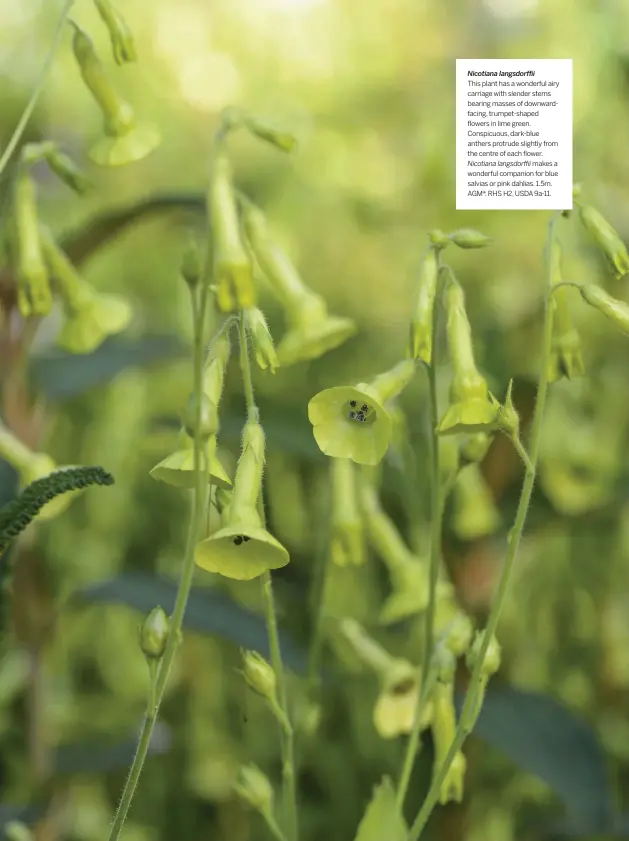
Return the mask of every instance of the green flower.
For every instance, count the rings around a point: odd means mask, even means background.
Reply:
[[[190,489],[194,487],[194,440],[183,431],[180,434],[177,450],[157,464],[149,473],[154,479],[176,487]],[[232,483],[216,454],[217,440],[215,435],[211,435],[204,444],[208,477],[208,481],[218,487],[226,489],[230,488]]]
[[[554,288],[563,282],[561,267],[561,248],[559,243],[555,240],[552,245],[550,256],[551,263],[552,297],[549,305],[553,307],[553,327],[551,353],[549,361],[548,378],[550,384],[564,377],[568,379],[583,376],[585,372],[582,354],[582,349],[580,337],[572,322],[568,295],[569,291],[566,287]]]
[[[497,530],[501,522],[501,518],[489,489],[480,470],[478,464],[470,464],[460,471],[453,492],[453,531],[460,540],[475,540],[493,533]]]
[[[436,248],[430,248],[423,261],[417,286],[414,308],[410,330],[409,356],[414,359],[423,361],[427,365],[431,365],[433,334],[433,314],[438,282],[439,270],[438,254]]]
[[[57,337],[57,345],[72,353],[80,354],[93,352],[108,337],[122,332],[130,323],[133,313],[130,303],[120,295],[91,293],[84,297],[79,307],[67,319]]]
[[[616,231],[605,219],[600,212],[591,206],[579,204],[579,213],[582,224],[590,236],[602,251],[617,278],[624,277],[629,271],[629,255],[625,245]]]
[[[332,522],[331,553],[332,561],[338,566],[361,565],[366,562],[366,553],[364,528],[358,504],[357,489],[357,480],[354,464],[350,459],[333,459],[330,469],[332,481]]]
[[[611,296],[602,288],[594,284],[588,284],[580,287],[580,292],[583,299],[591,306],[597,309],[603,314],[623,332],[629,335],[629,306],[626,302],[616,299]]]
[[[263,526],[257,506],[261,490],[265,443],[262,427],[256,422],[248,421],[243,432],[243,450],[238,463],[231,502],[228,508],[223,514],[221,528],[198,544],[195,549],[195,563],[203,569],[237,580],[250,580],[269,570],[285,566],[290,560],[288,552]]]
[[[35,183],[24,168],[18,177],[14,199],[14,227],[16,240],[17,262],[17,293],[19,310],[23,317],[48,315],[52,306],[52,295],[48,273],[42,252],[37,212]]]
[[[279,343],[277,349],[280,365],[288,365],[317,358],[339,346],[356,333],[356,324],[351,319],[329,315],[325,302],[322,297],[308,289],[287,254],[270,237],[264,213],[247,200],[243,205],[243,222],[250,247],[262,271],[285,310],[288,330]]]
[[[369,383],[360,383],[354,386],[336,386],[318,393],[309,401],[308,412],[315,439],[322,452],[331,457],[346,458],[363,465],[376,465],[384,456],[391,440],[392,421],[384,406],[385,402],[398,395],[410,381],[414,372],[414,361],[405,360]]]

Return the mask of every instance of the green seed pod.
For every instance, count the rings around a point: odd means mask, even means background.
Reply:
[[[84,81],[103,114],[105,136],[91,148],[89,155],[93,162],[100,166],[119,166],[139,160],[145,157],[159,145],[161,138],[159,131],[153,126],[137,126],[133,109],[130,104],[122,99],[109,79],[89,37],[73,20],[72,23],[74,28],[73,51]]]
[[[616,231],[605,219],[599,211],[588,205],[579,204],[579,213],[582,224],[590,236],[597,244],[607,259],[615,275],[618,279],[629,273],[629,255],[625,245]]]
[[[140,636],[140,643],[142,651],[147,659],[152,660],[159,660],[163,656],[166,646],[169,634],[170,625],[168,617],[160,605],[152,609],[145,619],[141,627]]]
[[[71,189],[78,194],[82,195],[88,191],[93,184],[88,178],[76,165],[70,157],[61,152],[52,143],[51,148],[46,156],[46,160],[50,168],[59,178],[64,183]]]
[[[582,297],[589,305],[594,307],[602,313],[620,329],[624,333],[629,334],[629,305],[625,302],[615,299],[599,286],[592,284],[587,284],[580,287],[580,292]]]
[[[279,366],[279,362],[272,337],[265,318],[261,310],[255,306],[245,311],[245,316],[247,328],[252,338],[255,359],[258,367],[264,370],[269,369],[273,374]]]
[[[36,192],[35,183],[24,169],[18,176],[14,197],[15,230],[17,243],[18,305],[23,317],[48,315],[52,307],[52,293],[50,288],[49,277],[42,251],[36,201]]]
[[[427,366],[431,364],[433,333],[433,314],[438,282],[439,268],[437,252],[435,248],[431,248],[423,260],[417,285],[416,295],[410,331],[409,356],[413,359],[423,361]]]
[[[251,651],[245,651],[243,658],[243,675],[248,685],[258,694],[272,703],[276,701],[277,682],[275,673],[270,665],[265,659],[255,652]]]
[[[199,433],[202,440],[206,441],[209,437],[218,433],[219,425],[218,409],[215,403],[214,404],[204,392],[200,396],[200,412]],[[191,392],[185,408],[182,414],[182,419],[183,427],[187,435],[194,439],[197,419],[197,395]]]
[[[119,65],[135,62],[137,58],[137,54],[134,39],[130,29],[119,11],[107,0],[94,0],[98,12],[109,33],[114,60]]]
[[[251,764],[240,768],[234,789],[239,798],[261,814],[271,814],[272,810],[274,797],[272,785],[266,776],[257,766]]]
[[[439,250],[441,250],[447,246],[451,242],[450,237],[442,231],[438,229],[433,229],[435,230],[430,231],[428,235],[429,242]]]
[[[449,234],[449,239],[460,248],[465,249],[472,249],[486,247],[493,243],[493,239],[473,229],[460,229]]]
[[[247,309],[256,305],[256,293],[253,281],[253,269],[241,236],[236,200],[233,189],[231,168],[228,158],[224,155],[218,155],[214,162],[208,196],[209,215],[212,221],[212,233],[214,248],[214,261],[217,305],[220,310],[226,313],[241,309]]]

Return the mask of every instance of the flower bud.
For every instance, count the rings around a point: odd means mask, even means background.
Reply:
[[[140,643],[142,651],[147,659],[152,660],[158,660],[163,656],[166,646],[169,634],[170,622],[165,612],[160,606],[156,606],[149,613],[145,619],[141,627],[140,638]]]
[[[490,642],[486,652],[481,670],[481,676],[484,678],[489,678],[499,670],[501,662],[501,648],[494,635]],[[476,633],[472,647],[469,651],[466,659],[468,667],[473,670],[480,655],[480,651],[486,631],[484,630]]]
[[[599,211],[588,205],[579,204],[579,211],[581,222],[590,236],[597,244],[607,259],[613,272],[619,278],[629,273],[629,256],[626,246],[614,228],[607,222]]]
[[[410,343],[409,354],[412,359],[419,360],[428,365],[431,365],[433,334],[433,314],[438,282],[439,269],[437,252],[435,248],[431,248],[426,255],[421,266],[410,330]]]
[[[263,370],[269,369],[272,375],[279,366],[279,362],[272,337],[265,318],[261,310],[255,306],[245,311],[246,325],[252,337],[254,353],[257,365]]]
[[[214,162],[208,196],[209,213],[212,227],[217,306],[224,313],[256,306],[256,294],[253,282],[253,269],[241,236],[236,199],[233,191],[231,167],[228,158],[224,155],[218,155]]]
[[[25,170],[18,175],[14,198],[14,208],[15,228],[17,244],[18,306],[23,317],[48,315],[52,307],[52,296],[47,268],[43,257],[37,212],[35,183]]]
[[[251,116],[245,116],[244,123],[253,135],[262,140],[269,143],[284,152],[289,153],[294,150],[297,144],[297,140],[295,136],[264,120]]]
[[[465,249],[472,249],[486,247],[493,243],[493,239],[473,229],[460,229],[449,234],[449,239],[460,248]]]
[[[626,302],[620,301],[612,297],[602,288],[594,284],[587,284],[580,287],[580,292],[583,299],[591,306],[595,307],[617,326],[624,333],[629,334],[629,306]]]
[[[153,125],[137,126],[133,109],[129,104],[121,98],[109,79],[89,37],[73,20],[72,23],[74,28],[73,51],[83,79],[104,116],[104,136],[91,148],[89,155],[93,162],[100,166],[119,166],[139,160],[145,157],[159,145],[161,138],[159,131]]]
[[[227,329],[221,331],[213,340],[208,351],[203,374],[203,390],[211,402],[218,407],[220,403],[223,391],[225,376],[231,353],[231,345]]]
[[[273,789],[270,782],[266,776],[257,766],[251,764],[240,768],[234,789],[236,794],[251,807],[262,814],[270,814],[273,804]]]
[[[59,179],[75,192],[81,195],[87,192],[92,185],[92,183],[84,173],[79,169],[71,158],[58,150],[54,144],[51,144],[51,148],[46,155],[46,161],[51,170],[57,175]]]
[[[514,440],[518,439],[519,431],[519,417],[512,400],[512,394],[513,380],[510,380],[504,403],[500,406],[496,422],[496,429],[504,433]]]
[[[449,243],[451,241],[449,236],[439,229],[435,229],[429,232],[428,236],[430,243],[434,246],[439,250],[445,248]]]
[[[132,33],[126,22],[118,10],[107,0],[94,0],[98,12],[109,33],[114,59],[117,65],[135,62],[137,58],[136,49]]]
[[[180,271],[183,278],[190,288],[195,288],[198,284],[201,278],[203,269],[200,251],[196,240],[191,236],[183,252],[180,267]]]
[[[472,641],[473,631],[473,625],[470,617],[459,611],[446,628],[444,634],[444,641],[449,650],[457,657],[461,656],[467,652]]]
[[[277,682],[275,673],[269,663],[260,655],[253,651],[245,651],[243,662],[243,675],[248,685],[258,694],[272,703],[276,701],[276,696]]]
[[[206,441],[210,436],[218,434],[219,426],[218,408],[209,398],[204,392],[200,396],[199,434],[202,441]],[[182,419],[183,427],[186,433],[190,438],[194,438],[196,433],[198,396],[193,392],[189,397],[185,408],[182,414]]]

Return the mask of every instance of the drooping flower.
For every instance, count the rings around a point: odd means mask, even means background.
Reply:
[[[438,249],[430,248],[423,260],[421,267],[415,295],[415,302],[411,322],[409,356],[430,366],[432,358],[433,328],[433,314],[437,289],[439,272],[439,266]]]
[[[243,206],[243,221],[249,244],[261,269],[281,303],[285,311],[288,329],[278,344],[277,350],[280,363],[286,365],[317,358],[342,344],[356,333],[356,324],[349,318],[330,316],[323,298],[306,287],[297,270],[285,252],[270,236],[264,213],[247,201]]]
[[[290,560],[288,552],[264,527],[257,507],[261,489],[265,452],[265,442],[263,429],[256,421],[248,420],[243,431],[243,449],[238,463],[231,502],[227,510],[223,513],[221,528],[197,544],[195,551],[195,561],[201,568],[237,580],[252,580],[267,571],[285,566]]]
[[[551,355],[548,361],[548,379],[551,384],[564,377],[568,379],[583,376],[585,372],[582,354],[582,348],[579,334],[573,324],[570,310],[569,297],[569,290],[566,286],[557,288],[563,281],[561,269],[561,248],[558,242],[554,240],[550,251],[552,288],[550,304],[553,309],[553,326]]]
[[[337,458],[348,458],[357,463],[372,466],[381,461],[389,446],[392,430],[391,419],[385,407],[386,402],[399,394],[408,384],[412,378],[415,368],[413,360],[404,360],[369,383],[360,383],[354,386],[336,386],[318,393],[309,401],[308,412],[316,442],[325,455]]]
[[[578,207],[580,219],[586,231],[602,251],[617,279],[629,273],[629,256],[626,246],[615,229],[611,226],[598,210],[590,206],[579,203]]]
[[[14,198],[14,227],[16,239],[17,265],[17,288],[18,306],[23,317],[48,315],[52,306],[52,295],[47,268],[43,257],[37,210],[35,183],[24,167],[17,177]]]
[[[478,464],[470,464],[460,471],[453,490],[453,531],[459,539],[472,541],[495,532],[501,523],[501,518],[490,491],[479,468]]]

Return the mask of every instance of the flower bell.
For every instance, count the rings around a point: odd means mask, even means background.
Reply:
[[[491,636],[482,663],[480,673],[480,681],[472,714],[472,721],[476,721],[482,707],[487,686],[491,677],[498,672],[501,664],[501,648],[495,636]],[[477,666],[481,651],[487,631],[483,630],[476,632],[473,643],[466,655],[466,663],[469,670],[474,671]]]
[[[409,357],[421,361],[427,365],[431,365],[433,336],[433,314],[438,282],[439,268],[438,249],[430,248],[423,260],[417,285],[415,302],[410,330]]]
[[[568,288],[564,286],[557,288],[562,283],[561,260],[561,248],[558,242],[554,240],[551,247],[550,258],[551,264],[550,268],[552,288],[550,304],[553,308],[553,329],[551,355],[549,362],[548,380],[551,384],[564,377],[568,379],[583,376],[585,372],[582,355],[581,341],[578,332],[573,326],[568,297]]]
[[[385,600],[379,620],[382,625],[400,621],[423,611],[427,607],[429,595],[428,572],[426,566],[415,557],[403,540],[395,525],[382,509],[375,486],[367,480],[361,482],[360,493],[361,506],[369,540],[374,549],[387,568],[390,577],[393,593]]]
[[[252,764],[240,768],[234,788],[237,795],[246,803],[254,809],[264,815],[272,813],[274,795],[272,785],[264,773],[256,766]]]
[[[231,166],[228,158],[223,153],[216,156],[213,166],[208,195],[208,209],[211,222],[214,253],[214,268],[217,306],[221,312],[228,313],[240,309],[247,309],[256,305],[256,293],[253,281],[253,269],[241,235],[240,225],[236,200],[233,188]]]
[[[228,509],[222,519],[221,528],[198,544],[195,549],[195,561],[201,568],[237,580],[252,580],[267,571],[285,566],[289,561],[289,553],[275,538],[264,529],[257,506],[261,491],[265,452],[265,442],[264,433],[259,423],[249,420],[243,429],[243,448],[237,467],[232,499]]]
[[[443,682],[438,679],[432,695],[433,711],[431,724],[435,753],[433,768],[433,776],[437,775],[442,767],[453,742],[456,728],[456,715],[454,703],[454,687],[452,681]],[[466,768],[465,758],[461,751],[458,751],[440,788],[439,802],[443,805],[451,801],[461,802],[463,794],[463,786]]]
[[[346,619],[341,624],[340,629],[343,636],[363,663],[374,671],[380,682],[380,691],[374,708],[373,719],[375,728],[382,739],[393,739],[411,732],[416,714],[420,688],[420,670],[406,659],[393,657],[378,643],[369,636],[364,628],[356,620]],[[428,703],[425,707],[420,729],[426,729],[430,724],[432,713],[432,704]]]
[[[129,302],[120,295],[96,293],[81,277],[65,254],[57,245],[48,229],[40,226],[40,237],[44,257],[52,276],[56,282],[63,302],[66,320],[57,337],[57,345],[72,353],[80,354],[93,352],[108,337],[122,332],[129,324],[133,314]]]
[[[89,152],[89,156],[94,163],[100,166],[109,167],[121,166],[144,158],[158,146],[162,139],[157,128],[152,125],[137,125],[131,105],[122,99],[110,81],[96,52],[92,40],[73,20],[72,23],[74,29],[73,42],[73,52],[84,81],[102,112],[104,119],[104,137],[95,143]]]
[[[17,258],[17,294],[19,310],[23,317],[48,315],[52,307],[52,293],[50,287],[48,271],[43,257],[37,210],[35,182],[23,167],[18,176],[14,197],[14,218]]]
[[[588,205],[578,204],[580,219],[585,229],[604,254],[612,270],[618,279],[629,273],[629,256],[626,246],[616,231],[605,219],[599,211]]]
[[[245,311],[245,319],[247,329],[252,338],[254,354],[258,367],[264,370],[269,369],[273,374],[279,366],[279,362],[272,337],[265,318],[261,310],[255,306]]]
[[[392,432],[392,421],[385,407],[386,402],[399,395],[412,379],[415,368],[413,360],[404,360],[369,383],[360,383],[354,386],[338,386],[321,391],[310,400],[308,407],[309,420],[313,426],[313,433],[318,446],[325,455],[338,458],[349,458],[359,464],[373,466],[379,463],[388,449]]]
[[[243,207],[243,220],[248,242],[259,265],[285,310],[288,329],[277,347],[279,361],[283,366],[317,358],[341,345],[356,333],[356,323],[348,318],[329,316],[324,299],[307,288],[286,254],[270,237],[265,216],[261,211],[247,201]]]
[[[184,428],[180,434],[177,450],[150,470],[150,474],[154,479],[182,488],[194,488],[194,439]],[[218,408],[222,395],[225,375],[231,352],[230,342],[227,332],[223,331],[213,341],[204,367],[202,384],[203,394],[212,411],[212,416],[218,417]],[[217,448],[217,430],[207,429],[208,435],[204,437],[205,468],[211,483],[218,488],[229,489],[232,483],[216,454]]]
[[[584,301],[601,312],[617,327],[624,333],[629,334],[629,305],[625,302],[616,299],[611,296],[602,288],[594,284],[582,285],[579,290]]]
[[[332,482],[332,523],[331,552],[332,562],[339,566],[360,565],[366,562],[366,552],[364,528],[358,504],[356,467],[350,459],[333,459],[330,467]]]
[[[116,64],[121,65],[137,61],[137,54],[133,35],[129,27],[119,11],[115,8],[109,0],[94,0],[98,12],[109,33],[113,55]]]
[[[61,469],[48,454],[40,452],[33,452],[5,427],[0,424],[0,456],[17,471],[21,489]],[[42,521],[47,521],[55,518],[65,511],[75,497],[82,493],[81,489],[59,495],[44,505],[35,519]]]
[[[461,458],[462,464],[479,463],[483,461],[488,452],[492,442],[492,436],[485,432],[480,432],[465,436],[459,446],[459,450]]]
[[[500,526],[501,518],[489,489],[477,464],[472,464],[467,466],[460,472],[453,490],[453,508],[452,521],[453,531],[460,540],[467,541],[472,541],[494,533]]]
[[[449,346],[454,375],[450,391],[450,405],[437,428],[438,434],[472,433],[482,431],[492,431],[495,427],[500,405],[489,391],[486,381],[477,370],[473,350],[471,329],[465,308],[464,294],[460,285],[452,279],[446,290],[447,329]]]

